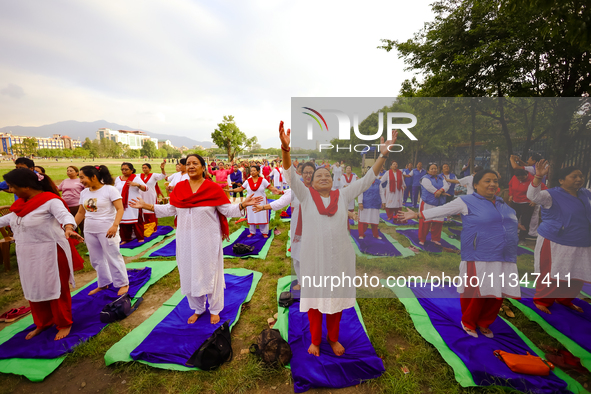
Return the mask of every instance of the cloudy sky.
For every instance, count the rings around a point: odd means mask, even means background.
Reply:
[[[197,140],[210,140],[210,135],[224,115],[234,115],[239,127],[250,136],[256,135],[263,146],[275,145],[278,121],[284,119],[289,125],[291,97],[395,97],[402,81],[411,76],[395,53],[377,49],[381,38],[406,40],[434,18],[428,1],[293,1],[263,0],[200,2],[192,0],[154,1],[150,0],[96,1],[53,0],[49,1],[20,0],[1,2],[0,10],[0,126],[38,126],[66,120],[93,121],[101,119],[158,133],[188,136]]]

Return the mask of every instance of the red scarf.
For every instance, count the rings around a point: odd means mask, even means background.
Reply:
[[[151,178],[153,174],[153,173],[146,174],[142,173],[140,176],[141,180],[147,185],[147,183]],[[159,195],[163,195],[161,191],[157,182],[155,184],[155,189],[157,196]]]
[[[331,190],[330,195],[330,202],[328,207],[325,207],[319,192],[312,188],[309,188],[312,197],[318,210],[321,215],[325,215],[331,217],[337,212],[338,206],[339,190]]]
[[[183,181],[176,184],[170,196],[170,204],[178,208],[189,208],[203,206],[218,206],[231,203],[222,188],[211,180],[205,179],[203,183],[199,188],[197,192],[193,193],[190,184],[188,180]],[[222,238],[229,239],[229,226],[226,217],[218,211],[221,228]]]
[[[257,191],[260,186],[261,186],[263,178],[261,177],[260,176],[258,180],[255,184],[252,178],[249,178],[248,181],[251,191]]]
[[[279,174],[279,182],[281,182],[282,184],[283,180],[281,169],[281,167],[280,166],[276,168],[276,169]]]
[[[126,210],[128,208],[129,188],[130,188],[129,184],[134,180],[136,176],[135,174],[131,174],[128,178],[124,185],[122,189],[121,195],[122,197],[123,206]]]
[[[352,178],[354,174],[355,173],[351,173],[349,177],[347,174],[344,174],[345,179],[346,183],[350,184],[352,180]]]
[[[397,190],[402,190],[402,174],[401,170],[397,170],[396,173],[396,179],[394,179],[394,172],[390,168],[389,173],[389,189],[391,193],[393,193]]]
[[[14,202],[10,208],[10,211],[15,213],[18,217],[23,217],[40,207],[40,206],[53,199],[58,199],[63,203],[65,208],[69,213],[69,208],[63,199],[55,194],[50,192],[43,192],[38,194],[26,201],[22,198],[20,198]],[[70,246],[74,272],[83,269],[84,261],[75,247],[80,242],[74,239],[68,238],[68,241]]]

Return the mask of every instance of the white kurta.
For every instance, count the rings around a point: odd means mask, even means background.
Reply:
[[[142,198],[145,202],[145,203],[155,205],[157,202],[156,186],[157,182],[161,180],[166,178],[166,175],[159,173],[154,173],[147,182],[145,182],[147,188],[147,192],[141,192]]]
[[[330,168],[332,168],[333,180],[333,184],[332,189],[334,190],[342,188],[343,185],[342,178],[343,171],[340,165],[334,165]]]
[[[128,204],[128,208],[125,208],[121,224],[132,224],[138,222],[139,209],[133,208]],[[135,186],[129,186],[128,202],[141,197],[143,193],[139,187]],[[124,186],[127,181],[123,181],[120,176],[115,179],[115,186],[121,194]],[[139,175],[134,178],[133,182],[137,183],[141,185],[146,186],[144,182],[141,179]]]
[[[509,297],[521,297],[519,285],[515,286],[515,282],[510,278],[516,278],[521,279],[518,272],[517,264],[511,262],[493,261],[475,261],[476,274],[480,279],[484,277],[485,281],[481,283],[479,288],[481,296],[493,296],[498,298]],[[441,206],[435,207],[423,213],[425,220],[429,221],[442,220],[446,217],[459,214],[465,215],[469,214],[468,206],[463,202],[461,197]],[[467,276],[467,261],[461,261],[459,269],[461,277]],[[457,289],[458,293],[464,293],[464,281]],[[493,279],[491,284],[490,273]],[[500,280],[503,275],[505,280]]]
[[[380,178],[381,183],[380,186],[380,194],[382,198],[383,203],[385,203],[387,208],[401,208],[403,205],[403,198],[404,190],[406,186],[404,182],[404,177],[401,178],[402,185],[402,189],[398,190],[396,187],[395,192],[390,192],[390,183],[389,170]],[[385,187],[383,187],[385,183]]]
[[[247,209],[247,223],[250,225],[264,225],[269,223],[269,213],[265,210],[255,213],[252,206],[248,206]],[[262,177],[258,177],[262,180],[260,187],[255,191],[251,190],[249,181],[244,182],[243,185],[247,193],[247,196],[250,196],[254,194],[254,197],[263,197],[263,201],[259,205],[263,205],[267,204],[266,194],[266,190],[269,185],[268,181]]]
[[[56,299],[60,298],[61,290],[56,243],[62,248],[67,258],[70,271],[69,283],[75,286],[70,245],[61,226],[72,224],[76,227],[74,218],[59,199],[52,199],[23,217],[19,217],[13,213],[0,217],[0,227],[10,226],[14,234],[15,246],[21,284],[25,298],[29,301],[38,302]]]
[[[284,177],[285,177],[284,170],[282,167],[275,167],[271,173],[270,175],[273,177],[273,186],[277,188],[281,189],[286,181]],[[282,179],[284,180],[279,180]]]
[[[289,189],[278,199],[273,201],[269,204],[272,210],[276,211],[288,206],[291,202],[292,198],[292,194],[291,189]],[[292,212],[293,214],[293,209]]]
[[[359,216],[359,223],[379,224],[380,219],[379,216],[380,210],[372,208],[364,208],[363,209],[359,208],[358,212]],[[358,198],[358,203],[363,205],[363,194],[360,194]]]
[[[430,180],[426,179],[428,178],[423,178],[421,181],[421,185],[425,187],[426,190],[432,194],[433,194],[438,191],[433,185]],[[422,199],[422,203],[421,204],[420,209],[421,215],[424,211],[435,208],[437,207],[427,203]],[[450,186],[450,185],[447,181],[443,180],[443,186],[444,192],[447,192]],[[432,220],[435,221],[442,222],[443,218],[440,220]]]
[[[345,173],[342,177],[342,186],[343,188],[348,186],[354,182],[358,180],[358,178],[356,174],[354,173],[352,173],[351,181],[347,182],[347,178],[345,177]],[[349,211],[354,210],[355,206],[355,199],[354,199],[349,203],[348,208]]]
[[[563,245],[550,241],[551,263],[551,276],[553,277],[559,273],[561,280],[565,274],[570,273],[570,279],[582,280],[586,282],[591,282],[591,247],[579,247]],[[535,187],[530,184],[527,193],[527,198],[534,203],[539,204],[542,208],[549,209],[552,205],[553,201],[551,195],[547,190],[541,190],[541,186]],[[545,238],[538,234],[534,255],[534,269],[536,273],[540,273],[540,257],[541,251]]]
[[[177,261],[180,278],[181,294],[197,297],[209,294],[218,294],[225,287],[223,268],[223,253],[220,221],[218,211],[227,217],[242,217],[238,204],[226,204],[215,207],[205,206],[190,208],[177,208],[169,204],[154,206],[155,212],[158,218],[177,215],[176,250]]]
[[[330,280],[325,287],[323,282],[320,287],[314,287],[314,279],[318,285],[320,280],[326,276],[350,277],[352,282],[356,274],[355,255],[347,227],[348,215],[347,207],[352,200],[370,187],[375,179],[374,171],[370,171],[360,180],[339,191],[338,210],[334,216],[320,215],[309,190],[299,178],[292,166],[286,173],[286,178],[294,193],[301,203],[300,208],[302,212],[302,230],[301,243],[306,246],[300,250],[301,272],[301,289],[300,312],[306,312],[310,309],[318,309],[321,313],[330,314],[339,312],[355,306],[355,286],[346,282],[345,286],[335,287],[331,292],[331,285]],[[325,207],[330,203],[330,197],[322,198]]]

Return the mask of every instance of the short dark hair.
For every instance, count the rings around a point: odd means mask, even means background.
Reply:
[[[303,175],[303,172],[306,167],[311,167],[315,172],[316,170],[316,168],[314,163],[312,162],[305,162],[307,163],[302,163],[302,167],[301,171]]]
[[[487,170],[481,170],[475,173],[473,180],[473,187],[475,190],[475,187],[485,175],[490,173],[496,175],[498,180],[498,175],[496,171],[489,169],[485,169]]]
[[[527,176],[528,172],[524,169],[515,169],[514,171],[514,175],[518,177],[521,176]]]
[[[28,169],[34,169],[35,166],[34,161],[28,158],[22,157],[20,157],[15,160],[15,165],[22,164],[26,165]]]
[[[152,167],[151,166],[149,163],[145,163],[141,166],[145,166],[144,165],[146,166],[151,170]]]
[[[72,168],[78,175],[79,171],[78,167],[74,166],[75,165],[71,165],[66,168]]]
[[[182,165],[186,165],[187,159],[185,158],[181,158],[180,160],[180,164]]]
[[[126,162],[124,162],[120,165],[122,166],[126,165],[132,172],[134,175],[136,172],[136,171],[132,163]]]
[[[564,179],[573,172],[579,170],[581,170],[576,166],[569,166],[559,169],[557,172],[557,179],[559,180]]]

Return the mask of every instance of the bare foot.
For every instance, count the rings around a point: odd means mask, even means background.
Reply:
[[[424,246],[425,243],[423,242],[419,242],[419,245]]]
[[[127,243],[127,241],[122,241],[121,240],[120,245],[123,245]]]
[[[125,285],[127,286],[122,286],[119,290],[117,294],[118,295],[120,296],[128,292],[129,288],[129,285]]]
[[[104,290],[108,288],[108,285],[103,287],[98,287],[92,290],[87,294],[89,295],[93,295],[99,292],[100,291]]]
[[[380,236],[376,237],[373,238],[380,240],[383,238]]]
[[[220,320],[220,316],[218,315],[211,314],[210,316],[210,320],[211,324],[217,324]]]
[[[71,330],[71,326],[68,326],[70,327],[60,329],[56,335],[55,338],[55,340],[60,340],[68,336]]]
[[[298,285],[293,286],[293,290],[300,290],[301,288],[300,284],[296,284]]]
[[[438,241],[431,241],[435,244],[441,246],[441,243]]]
[[[547,307],[540,304],[534,303],[535,306],[541,311],[547,314],[551,314],[551,312]]]
[[[251,234],[247,235],[247,238],[249,238],[253,236],[255,234]]]
[[[26,340],[28,340],[39,334],[47,328],[38,328],[38,327],[33,330],[34,331],[29,332],[26,336]]]
[[[318,357],[320,354],[320,347],[313,344],[311,344],[308,350],[308,353]]]
[[[364,236],[359,236],[359,239],[362,240],[364,239]]]
[[[189,318],[187,322],[189,324],[194,324],[196,322],[200,315],[198,314],[194,314],[190,317]]]
[[[569,304],[571,305],[564,305],[567,306],[569,308],[581,313],[584,313],[583,309],[580,307],[574,304]]]
[[[138,243],[143,243],[146,241],[144,240],[140,240],[142,241],[138,241]]]
[[[268,234],[263,234],[263,238],[268,238]]]
[[[345,353],[345,349],[338,341],[334,342],[330,341],[331,340],[327,338],[327,340],[336,356],[340,356],[344,354]]]

